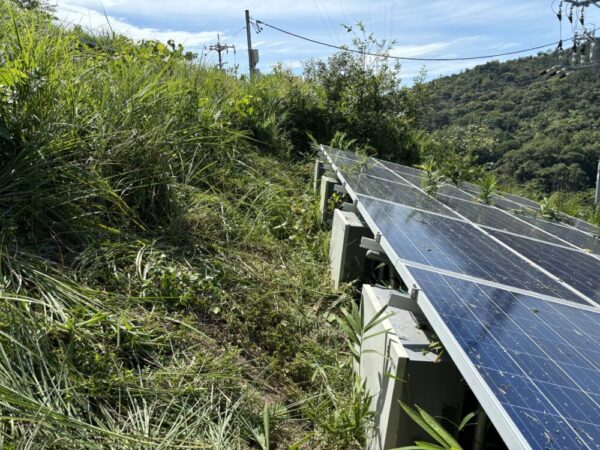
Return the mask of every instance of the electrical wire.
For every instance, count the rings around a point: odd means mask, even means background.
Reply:
[[[228,38],[230,38],[230,39],[234,37],[242,31],[246,29],[246,27],[244,26],[241,28]]]
[[[326,18],[332,29],[335,35],[336,39],[338,43],[342,43],[340,37],[338,33],[338,26],[335,25],[331,17],[327,8],[326,2],[323,0],[321,0],[322,9],[324,10]]]
[[[321,10],[318,5],[316,0],[313,0],[313,5],[314,3],[315,8],[318,13],[328,35],[330,40],[334,42],[333,36],[331,33],[329,26],[325,19],[324,15],[322,14]],[[257,25],[260,21],[256,21]]]
[[[525,53],[550,47],[556,47],[561,41],[541,45],[519,50],[502,53],[476,56],[449,58],[435,58],[413,57],[407,57],[366,52],[317,40],[288,31],[260,20],[256,20],[256,24],[260,27],[265,26],[285,34],[310,42],[327,47],[368,56],[390,59],[413,61],[433,62],[440,61],[462,61],[486,59]],[[574,38],[569,38],[564,41],[570,41]]]
[[[390,10],[390,18],[389,35],[390,43],[393,42],[393,37],[394,25],[396,10],[396,0],[392,0],[392,4]]]

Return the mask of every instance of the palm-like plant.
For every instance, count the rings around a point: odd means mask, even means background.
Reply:
[[[439,188],[444,181],[444,177],[434,160],[431,159],[418,166],[418,167],[425,172],[421,181],[421,186],[425,191],[429,195],[433,197],[437,195]]]
[[[487,172],[480,178],[478,184],[480,188],[479,200],[485,204],[491,204],[493,196],[496,193],[498,181],[495,175],[491,172]]]

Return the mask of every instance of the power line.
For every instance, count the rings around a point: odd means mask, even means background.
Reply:
[[[230,36],[230,40],[231,39],[241,32],[241,31],[245,30],[246,27],[244,26],[240,28],[240,29]]]
[[[333,36],[330,31],[329,25],[326,21],[324,16],[321,12],[316,0],[313,0],[313,3],[319,15],[327,33],[328,34],[331,41],[334,41]],[[260,21],[256,21],[257,25]]]
[[[465,57],[447,58],[436,58],[410,57],[398,56],[365,52],[358,50],[332,44],[317,40],[288,31],[262,21],[256,20],[257,27],[265,26],[285,34],[310,42],[327,47],[359,54],[363,55],[390,59],[427,62],[459,61],[463,61],[485,59],[514,55],[529,52],[559,45],[561,41],[554,42],[524,49],[495,54]],[[572,38],[562,41],[564,42],[574,40]]]
[[[337,42],[341,44],[341,40],[338,33],[338,26],[336,26],[331,18],[331,17],[327,8],[326,2],[323,0],[321,0],[321,4],[324,11],[329,24],[330,24],[336,37]]]

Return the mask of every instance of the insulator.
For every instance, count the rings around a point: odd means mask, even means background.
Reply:
[[[556,14],[559,21],[560,23],[562,20],[562,13],[563,3],[562,0],[559,4],[558,10]]]
[[[573,6],[572,4],[567,17],[570,23],[572,24],[573,22]]]

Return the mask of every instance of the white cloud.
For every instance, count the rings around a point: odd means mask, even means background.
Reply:
[[[69,4],[62,2],[57,9],[55,13],[59,23],[69,26],[78,25],[87,30],[96,33],[107,32],[113,30],[130,38],[137,41],[142,40],[157,40],[165,42],[170,39],[191,48],[197,47],[201,47],[208,42],[214,41],[218,31],[187,32],[178,30],[162,29],[135,26],[120,18],[106,15],[98,11],[81,6]],[[221,34],[226,40],[227,36],[222,31]]]
[[[465,47],[468,44],[472,44],[481,42],[485,40],[485,36],[472,36],[468,37],[458,38],[457,39],[411,45],[395,45],[390,52],[391,56],[402,57],[446,57],[450,58],[455,56],[455,53],[448,53],[447,50],[454,48],[458,51]]]
[[[108,29],[105,10],[113,29],[136,40],[146,39],[173,40],[195,51],[216,40],[216,35],[219,31],[223,41],[237,46],[240,65],[247,66],[242,54],[246,46],[245,32],[239,32],[244,23],[244,9],[249,9],[255,18],[318,40],[339,44],[338,37],[347,45],[351,36],[338,28],[340,23],[352,24],[361,18],[378,38],[395,38],[400,44],[393,47],[392,54],[397,56],[447,58],[496,53],[551,41],[558,32],[558,25],[545,0],[428,0],[422,3],[410,0],[133,0],[53,0],[58,2],[57,14],[61,21],[78,24],[97,32]],[[254,45],[262,53],[260,66],[265,72],[277,61],[286,60],[297,70],[301,60],[328,56],[336,50],[300,40],[265,27],[261,34],[252,33]],[[485,60],[428,63],[430,77],[450,73],[485,62]],[[417,73],[423,63],[402,61],[405,79]]]
[[[214,1],[194,0],[172,0],[168,1],[156,0],[58,0],[59,6],[66,4],[99,10],[105,8],[118,15],[140,15],[156,17],[173,18],[215,17],[220,16],[230,17],[234,16],[243,19],[244,10],[248,8],[255,17],[298,17],[315,16],[319,12],[328,18],[364,12],[366,4],[359,0],[319,0],[317,9],[313,0],[242,0],[218,0]]]

